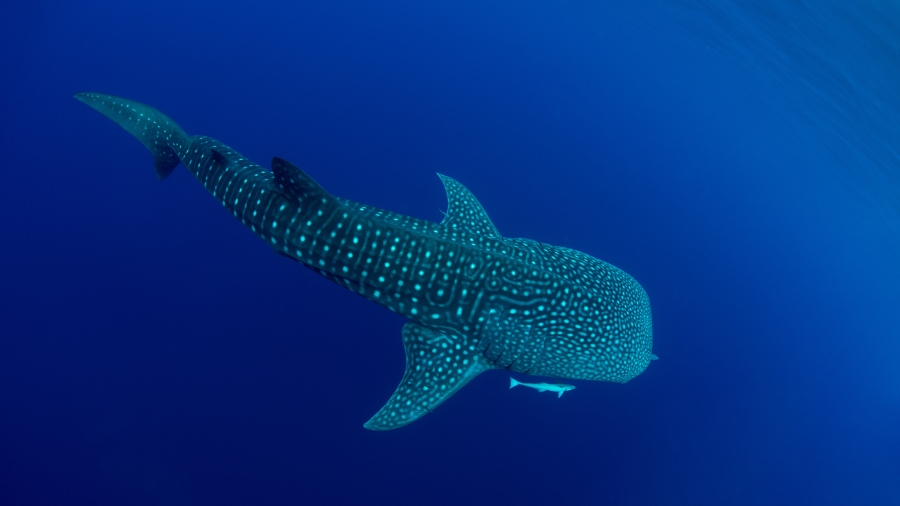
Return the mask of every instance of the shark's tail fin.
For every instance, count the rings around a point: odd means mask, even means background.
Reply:
[[[157,177],[161,180],[168,176],[180,162],[179,153],[184,154],[190,139],[180,127],[163,113],[151,107],[134,101],[113,96],[95,93],[77,93],[75,98],[85,103],[114,121],[142,142],[152,152]]]
[[[514,379],[515,378],[510,377],[510,389],[521,384],[521,383]]]

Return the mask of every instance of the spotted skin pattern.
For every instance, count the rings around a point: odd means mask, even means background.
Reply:
[[[382,409],[364,425],[371,430],[389,430],[408,424],[431,411],[484,370],[498,368],[523,373],[562,378],[625,382],[644,371],[652,358],[652,331],[649,299],[640,285],[624,271],[581,252],[525,239],[504,239],[473,195],[454,179],[440,175],[448,196],[448,212],[440,225],[332,196],[300,169],[286,161],[275,157],[270,171],[246,159],[226,145],[205,136],[189,136],[163,113],[135,101],[94,93],[81,93],[75,97],[113,120],[146,145],[153,155],[158,178],[166,178],[180,161],[230,213],[277,252],[304,265],[332,281],[410,319],[401,331],[408,362],[400,385]]]

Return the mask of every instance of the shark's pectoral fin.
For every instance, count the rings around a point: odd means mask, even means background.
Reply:
[[[388,430],[395,429],[412,422],[434,409],[480,373],[491,367],[477,354],[473,355],[468,349],[464,336],[435,331],[413,322],[409,322],[403,326],[402,336],[407,358],[406,371],[398,388],[382,409],[371,418],[364,426],[371,430]]]
[[[562,390],[561,389],[558,393],[558,398],[559,398],[563,395],[564,391]]]

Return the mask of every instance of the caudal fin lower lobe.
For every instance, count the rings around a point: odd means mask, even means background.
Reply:
[[[168,176],[180,162],[179,152],[183,157],[191,138],[172,120],[161,112],[149,106],[128,99],[97,93],[77,93],[75,98],[97,110],[121,126],[144,144],[153,154],[156,176],[161,180]]]

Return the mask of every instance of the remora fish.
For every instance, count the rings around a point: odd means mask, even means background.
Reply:
[[[76,98],[110,118],[142,142],[153,154],[157,178],[164,179],[181,162],[232,215],[281,255],[293,259],[338,284],[412,320],[403,326],[402,337],[407,359],[405,375],[389,401],[364,426],[373,430],[390,430],[405,425],[430,412],[484,370],[499,368],[526,374],[624,383],[642,372],[653,358],[650,303],[644,289],[624,271],[583,253],[530,240],[502,238],[473,194],[455,180],[439,174],[447,192],[448,210],[440,225],[332,196],[299,168],[280,158],[273,158],[271,171],[253,163],[219,141],[203,136],[190,136],[159,110],[130,100],[94,93],[79,93]]]
[[[552,392],[558,392],[558,398],[562,396],[565,391],[574,390],[576,387],[572,385],[562,384],[534,383],[528,383],[520,382],[511,377],[510,378],[510,389],[520,385],[535,389],[539,392],[551,391]]]

